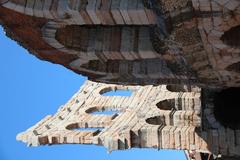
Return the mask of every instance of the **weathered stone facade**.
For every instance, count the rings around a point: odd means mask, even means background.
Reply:
[[[29,144],[30,146],[34,146],[50,144],[90,144],[103,145],[110,151],[128,149],[136,147],[145,148],[171,149],[186,150],[203,153],[212,153],[216,155],[229,156],[240,156],[240,133],[238,129],[232,129],[223,127],[215,118],[213,111],[213,107],[210,102],[207,105],[202,103],[202,92],[200,88],[196,87],[166,85],[154,86],[150,85],[144,86],[136,86],[112,85],[87,81],[77,94],[76,93],[70,101],[63,106],[61,106],[56,114],[47,116],[41,121],[26,131],[18,135],[17,139]],[[119,96],[102,96],[103,93],[116,90],[132,90],[133,94],[129,97]],[[104,111],[117,111],[113,115],[101,114]],[[87,129],[85,130],[74,130],[76,129]],[[94,114],[95,112],[99,112],[100,114]]]
[[[5,28],[7,36],[15,40],[40,59],[63,65],[77,73],[87,76],[92,81],[87,81],[77,94],[53,116],[48,116],[27,131],[18,135],[17,139],[34,146],[49,144],[64,144],[68,143],[104,145],[109,151],[137,147],[146,147],[164,149],[179,149],[188,151],[189,158],[201,159],[207,159],[210,152],[215,157],[232,158],[240,156],[240,122],[235,105],[239,106],[239,101],[235,98],[239,93],[239,88],[230,87],[240,87],[240,0],[234,0],[98,0],[0,0],[0,23]],[[130,97],[105,97],[100,94],[104,92],[118,89],[132,89],[134,94]],[[94,115],[93,112],[102,112],[106,110],[113,110],[120,113],[111,115]],[[76,131],[77,128],[87,129],[97,129],[94,131]]]
[[[193,88],[194,91],[178,92],[174,92],[167,89],[168,88],[172,89],[171,86],[162,85],[160,86],[134,86],[112,85],[87,81],[80,90],[66,105],[62,106],[54,116],[48,116],[25,132],[18,135],[18,140],[21,140],[31,145],[35,146],[47,144],[64,144],[68,143],[85,144],[92,144],[103,145],[110,150],[126,149],[134,147],[150,147],[162,149],[185,149],[190,150],[194,149],[207,151],[206,145],[202,145],[203,141],[195,132],[195,127],[201,127],[201,102],[200,98],[201,94],[199,88]],[[101,94],[114,90],[130,90],[134,93],[130,97],[118,96],[104,96]],[[113,111],[119,112],[112,115],[94,114],[94,112]],[[97,128],[97,131],[79,131],[73,130],[80,128]]]
[[[134,1],[126,0],[50,0],[46,1],[30,0],[0,0],[0,22],[4,25],[9,36],[19,42],[39,58],[63,65],[78,73],[86,75],[92,80],[102,82],[124,84],[139,84],[143,85],[148,84],[192,84],[204,87],[238,87],[240,79],[239,72],[239,64],[240,60],[238,39],[240,38],[240,2],[237,0],[184,0],[177,1],[169,0],[164,1],[158,0],[138,0]]]

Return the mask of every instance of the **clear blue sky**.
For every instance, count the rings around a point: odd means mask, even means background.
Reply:
[[[0,106],[1,110],[0,121],[0,160],[81,160],[132,160],[136,159],[141,160],[157,159],[162,160],[185,160],[183,152],[169,151],[164,150],[160,151],[153,149],[134,149],[126,151],[116,151],[108,154],[104,147],[90,145],[60,145],[37,147],[27,147],[24,143],[16,141],[16,135],[20,132],[24,131],[49,114],[54,114],[60,106],[69,100],[73,94],[77,91],[86,79],[86,78],[76,74],[68,70],[61,66],[52,64],[44,61],[41,61],[30,54],[16,43],[5,36],[2,28],[0,26]]]

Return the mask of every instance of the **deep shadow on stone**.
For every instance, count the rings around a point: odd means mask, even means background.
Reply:
[[[233,129],[240,129],[240,117],[239,119],[240,103],[239,99],[240,97],[240,88],[227,88],[229,89],[225,89],[215,94],[214,99],[214,115],[217,121],[218,121],[224,126]]]

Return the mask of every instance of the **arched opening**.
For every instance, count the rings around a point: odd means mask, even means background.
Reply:
[[[227,88],[229,89],[225,89],[217,93],[215,93],[214,100],[214,115],[217,121],[218,121],[224,126],[233,129],[240,129],[240,115],[239,117],[240,109],[240,99],[239,101],[240,95],[240,88]]]
[[[164,117],[158,116],[154,116],[156,117],[153,117],[146,119],[146,121],[148,124],[155,125],[165,125],[164,122]]]
[[[105,87],[107,88],[103,88],[100,92],[100,95],[105,96],[123,96],[130,97],[133,93],[133,91],[127,88],[111,87]],[[106,110],[108,108],[110,107],[108,107],[104,108],[106,107],[102,108]]]
[[[70,130],[81,131],[90,131],[93,132],[91,131],[96,132],[100,132],[105,128],[74,128],[76,129],[72,129]]]
[[[225,44],[235,48],[240,48],[240,25],[235,27],[234,27],[227,31],[222,35],[221,39]]]
[[[226,70],[229,71],[233,72],[240,73],[240,62],[239,62],[232,64],[227,67]]]
[[[166,99],[168,100],[160,101],[160,102],[156,104],[159,109],[162,110],[172,110],[177,109],[175,106],[175,99]]]
[[[93,107],[88,109],[85,111],[85,112],[89,114],[96,115],[110,115],[117,116],[119,112],[120,111],[117,111],[113,109],[110,107],[99,107],[101,108],[97,107]]]
[[[99,134],[104,128],[102,127],[90,127],[84,126],[86,127],[80,126],[79,127],[79,123],[72,123],[74,124],[70,124],[67,126],[66,127],[67,130],[70,130],[82,132],[89,132],[93,133],[93,136],[95,136]]]
[[[132,95],[132,91],[130,90],[112,90],[114,91],[109,91],[105,93],[102,94],[102,96],[121,96],[130,97]]]

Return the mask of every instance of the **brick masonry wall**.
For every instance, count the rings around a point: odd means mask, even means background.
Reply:
[[[137,147],[148,148],[187,150],[191,152],[212,153],[217,156],[219,155],[226,156],[239,156],[240,151],[239,134],[239,130],[235,130],[223,127],[214,117],[212,104],[202,100],[202,91],[197,87],[191,86],[164,85],[156,86],[148,85],[143,87],[139,86],[112,85],[87,81],[82,87],[65,105],[61,106],[56,114],[47,116],[35,125],[17,136],[17,139],[26,143],[31,146],[36,146],[50,144],[88,144],[103,145],[110,151],[128,149]],[[134,93],[129,97],[119,96],[104,96],[101,94],[116,90],[130,90]],[[104,114],[104,111],[113,111],[116,113],[108,114]],[[85,130],[75,130],[77,129],[87,129]],[[93,114],[96,112],[100,114]]]
[[[204,1],[192,0],[182,0],[177,2],[170,0],[163,1],[153,0],[149,1],[139,0],[134,1],[116,0],[107,1],[105,0],[93,0],[89,1],[71,0],[28,1],[24,0],[15,1],[11,0],[0,0],[2,13],[7,11],[15,14],[8,15],[8,20],[1,18],[1,22],[6,28],[8,35],[20,42],[34,54],[43,59],[62,64],[78,73],[86,75],[92,80],[102,82],[124,84],[192,84],[201,86],[224,87],[239,86],[239,47],[234,42],[227,42],[227,34],[236,35],[235,39],[238,39],[239,11],[239,2],[235,0],[230,1],[226,0],[220,1],[208,0]],[[33,45],[28,41],[30,33],[25,24],[20,22],[17,25],[22,27],[21,31],[16,30],[10,19],[16,19],[16,14],[20,17],[31,17],[37,21],[42,18],[47,22],[42,26],[32,26],[32,30],[40,32],[36,37],[45,43],[43,47],[52,49],[42,49],[43,46]],[[236,30],[232,31],[235,26]],[[234,47],[230,45],[234,43]]]
[[[64,144],[68,143],[83,144],[91,144],[104,145],[109,151],[121,149],[127,149],[135,147],[149,147],[163,149],[179,149],[190,150],[194,149],[207,151],[204,141],[199,137],[195,131],[196,127],[201,129],[201,110],[200,89],[196,87],[192,88],[186,88],[162,85],[162,86],[147,86],[143,87],[139,86],[108,85],[106,84],[87,81],[81,89],[73,97],[66,105],[61,106],[56,114],[52,116],[48,116],[31,128],[17,136],[17,139],[27,143],[32,146],[51,144]],[[109,91],[122,89],[125,90],[130,90],[134,93],[130,97],[114,96],[103,96],[102,94]],[[115,111],[119,113],[111,115],[99,114],[92,114],[95,112],[102,112],[105,111]],[[97,128],[98,130],[79,131],[73,130],[79,128]]]

